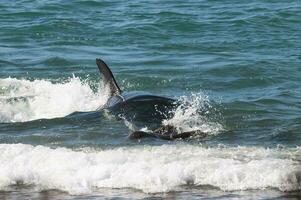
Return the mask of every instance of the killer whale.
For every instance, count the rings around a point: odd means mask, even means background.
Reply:
[[[107,101],[100,109],[105,109],[119,118],[124,119],[132,123],[137,128],[129,136],[129,138],[134,139],[138,139],[144,137],[154,137],[167,140],[171,140],[181,138],[181,139],[188,138],[196,134],[203,137],[206,135],[204,133],[198,130],[186,132],[178,132],[176,128],[172,126],[168,125],[162,125],[162,120],[172,117],[173,113],[172,110],[177,106],[177,101],[172,98],[156,95],[150,93],[133,91],[131,92],[125,92],[120,89],[112,72],[106,63],[102,59],[96,58],[96,63],[102,76],[102,84],[105,88],[109,88],[109,97]],[[147,131],[149,132],[142,131],[137,127],[144,127],[146,126],[154,131]]]
[[[114,76],[112,72],[108,66],[104,61],[100,59],[96,59],[96,63],[102,76],[102,84],[105,88],[109,88],[109,97],[106,103],[102,107],[102,109],[105,109],[117,116],[123,117],[129,121],[134,122],[137,124],[140,122],[145,125],[145,123],[152,124],[156,127],[156,123],[161,123],[165,118],[170,117],[171,113],[169,111],[174,107],[176,103],[175,99],[170,98],[152,94],[147,92],[137,91],[123,92],[118,85]]]

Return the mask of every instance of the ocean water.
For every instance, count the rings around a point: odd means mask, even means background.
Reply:
[[[0,0],[0,199],[215,199],[301,199],[301,4],[299,0],[210,1],[206,0],[172,1],[124,1],[76,0],[70,1]],[[108,98],[95,63],[95,58],[102,58],[110,66],[123,91],[145,91],[175,99],[181,104],[175,109],[173,118],[162,121],[163,124],[171,124],[184,130],[199,129],[207,134],[206,138],[194,137],[183,140],[167,141],[154,138],[131,140],[128,136],[133,128],[128,121],[118,120],[106,112],[97,110]]]

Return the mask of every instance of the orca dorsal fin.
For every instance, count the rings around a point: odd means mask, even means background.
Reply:
[[[121,93],[121,91],[111,71],[104,61],[100,59],[96,59],[96,63],[98,67],[101,74],[102,74],[103,80],[104,85],[106,86],[108,85],[110,89],[110,95],[112,96],[116,95],[120,95]]]

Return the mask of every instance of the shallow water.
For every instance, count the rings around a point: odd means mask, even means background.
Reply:
[[[301,108],[300,104],[301,94],[301,4],[296,0],[283,2],[273,1],[254,1],[250,2],[232,1],[156,1],[151,3],[142,1],[48,1],[22,0],[15,2],[5,0],[0,3],[0,198],[15,199],[22,196],[34,199],[95,199],[99,198],[142,199],[148,198],[193,199],[203,198],[214,199],[253,199],[300,198],[301,182]],[[133,127],[127,122],[118,119],[103,111],[94,111],[106,102],[108,96],[102,84],[94,59],[98,57],[104,59],[112,69],[121,88],[125,91],[145,91],[175,99],[182,104],[174,112],[174,117],[163,122],[188,130],[199,129],[207,133],[205,138],[194,137],[187,140],[168,141],[152,138],[129,140],[128,135]]]

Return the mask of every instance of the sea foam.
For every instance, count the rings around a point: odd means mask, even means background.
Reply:
[[[32,80],[34,81],[12,78],[0,79],[0,122],[21,122],[44,118],[51,118],[62,117],[77,111],[91,111],[95,110],[106,102],[107,96],[99,90],[96,94],[85,81],[81,81],[78,77],[73,77],[61,83],[54,83],[49,80]]]
[[[34,146],[22,144],[0,144],[0,190],[4,190],[9,186],[16,184],[32,185],[40,190],[46,190],[55,189],[67,192],[74,195],[92,193],[101,188],[133,188],[148,193],[180,191],[182,185],[202,186],[209,185],[225,191],[242,190],[261,190],[272,188],[282,191],[290,191],[301,190],[301,165],[300,160],[301,148],[293,148],[269,149],[258,147],[217,147],[211,148],[198,145],[179,144],[156,146],[146,146],[124,147],[104,150],[91,148],[83,149],[52,148],[41,146]]]

